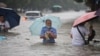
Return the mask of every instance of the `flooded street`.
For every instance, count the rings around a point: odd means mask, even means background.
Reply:
[[[70,30],[72,26],[74,20],[81,15],[85,13],[84,11],[74,12],[76,11],[70,11],[66,12],[59,13],[55,13],[45,14],[47,15],[51,15],[55,16],[60,17],[62,24],[61,28],[59,29],[58,30],[58,36],[56,40],[56,43],[55,44],[51,44],[43,45],[42,43],[42,39],[39,38],[39,36],[32,36],[29,30],[29,26],[34,22],[32,21],[25,21],[21,20],[21,22],[19,26],[9,31],[9,33],[4,33],[3,35],[7,37],[7,39],[2,41],[0,41],[0,56],[100,56],[100,44],[95,44],[91,43],[93,44],[87,46],[81,47],[72,46],[71,41],[70,34]],[[97,34],[95,39],[100,39],[99,36],[100,38],[100,31],[97,30],[100,30],[100,25],[95,23],[94,27],[96,30]]]

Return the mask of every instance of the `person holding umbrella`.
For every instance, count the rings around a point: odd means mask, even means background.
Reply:
[[[81,16],[77,19],[74,21],[73,26],[71,30],[72,44],[77,45],[82,45],[89,44],[90,41],[93,40],[94,36],[95,36],[95,32],[93,28],[94,27],[90,25],[89,30],[85,27],[85,23],[90,21],[97,18],[94,18],[99,16],[99,13],[98,13],[100,10],[98,10],[96,11],[85,13],[85,14]],[[86,34],[88,36],[88,40],[86,42],[85,38]],[[92,37],[91,38],[91,36],[92,36]]]
[[[10,28],[9,28],[7,24],[7,28],[12,29],[13,28],[19,25],[20,23],[20,17],[13,9],[9,8],[0,8],[0,15],[3,15],[5,23],[6,22],[8,21],[10,23],[6,23],[10,25]]]
[[[82,23],[76,26],[72,27],[71,32],[72,44],[78,46],[82,46],[86,44],[85,37],[85,36],[89,36],[89,34],[90,34],[88,29],[85,27],[85,23]]]
[[[40,38],[43,39],[43,43],[45,44],[46,43],[55,43],[55,38],[57,38],[57,34],[56,29],[52,27],[52,21],[49,19],[48,18],[45,22],[46,26],[45,26],[42,28]]]
[[[8,29],[10,29],[10,25],[9,22],[5,20],[3,15],[0,15],[0,32],[8,32]]]

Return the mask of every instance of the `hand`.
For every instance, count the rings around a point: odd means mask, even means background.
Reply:
[[[47,31],[47,34],[51,34],[51,31]]]

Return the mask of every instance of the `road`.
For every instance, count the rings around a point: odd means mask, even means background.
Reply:
[[[3,34],[7,37],[7,40],[0,41],[0,56],[100,56],[100,48],[99,48],[100,46],[95,45],[91,45],[80,47],[78,47],[72,46],[71,41],[70,34],[70,30],[72,26],[73,21],[81,15],[85,13],[84,11],[74,12],[76,11],[66,11],[68,12],[54,13],[49,13],[45,15],[51,15],[55,16],[60,17],[62,24],[61,28],[59,29],[58,30],[58,36],[56,40],[56,44],[52,45],[53,44],[44,45],[42,44],[42,40],[38,37],[40,36],[32,36],[29,30],[29,26],[31,25],[33,21],[25,21],[21,20],[21,22],[19,26],[14,28],[15,29],[10,30],[9,33],[7,33]],[[100,26],[96,25],[98,27],[100,27]],[[96,29],[100,30],[99,28]],[[99,31],[96,32],[100,33]],[[100,35],[96,36],[99,37],[99,36]],[[22,17],[23,19],[23,16]]]

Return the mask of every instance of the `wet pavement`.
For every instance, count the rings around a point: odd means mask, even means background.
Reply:
[[[42,43],[42,39],[39,38],[39,36],[32,36],[30,32],[29,31],[29,27],[32,23],[34,21],[22,21],[21,19],[21,23],[20,26],[17,27],[9,31],[9,33],[7,33],[1,34],[7,37],[7,39],[2,41],[0,41],[0,56],[100,56],[100,45],[99,43],[97,44],[92,43],[89,45],[81,47],[72,46],[71,41],[70,34],[70,30],[72,26],[73,22],[75,19],[76,18],[85,13],[84,11],[77,12],[71,11],[67,12],[57,13],[55,13],[52,14],[52,13],[48,15],[52,15],[60,17],[62,22],[62,26],[59,30],[58,28],[58,39],[57,37],[56,42],[55,44],[51,44],[43,45]],[[97,34],[95,39],[99,40],[100,38],[99,39],[100,35],[100,30],[99,32],[100,28],[98,27],[100,27],[99,23],[95,23],[94,26],[96,27],[93,27],[97,30],[96,31]]]

